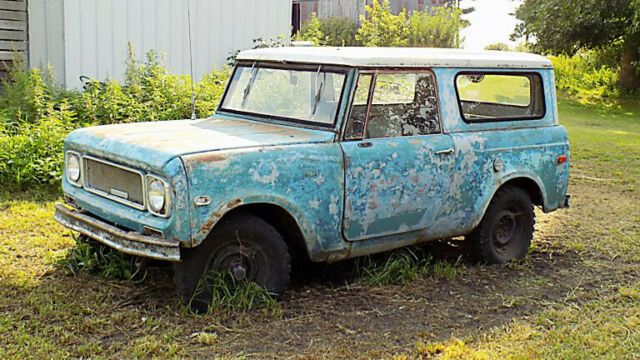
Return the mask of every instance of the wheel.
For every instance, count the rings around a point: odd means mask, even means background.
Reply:
[[[504,263],[516,259],[524,257],[529,249],[533,235],[535,220],[535,215],[532,202],[528,194],[522,189],[515,187],[504,187],[499,190],[492,200],[480,224],[467,238],[473,254],[480,261],[488,263]]]
[[[179,295],[184,303],[189,305],[192,311],[202,313],[208,311],[212,298],[212,284],[206,280],[210,278],[211,272],[226,271],[236,280],[254,282],[273,294],[279,295],[284,291],[289,280],[290,270],[290,258],[287,246],[278,232],[268,223],[260,218],[250,214],[238,213],[222,220],[202,244],[194,248],[187,248],[182,250],[182,261],[174,264],[174,281]]]

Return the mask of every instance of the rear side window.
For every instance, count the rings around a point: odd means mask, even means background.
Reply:
[[[545,101],[541,75],[534,73],[516,73],[465,72],[456,75],[456,86],[460,108],[465,121],[470,122],[502,121],[511,120],[530,120],[543,118],[545,114]]]

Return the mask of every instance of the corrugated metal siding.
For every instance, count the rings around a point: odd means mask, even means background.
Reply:
[[[132,44],[136,56],[139,60],[151,49],[164,53],[167,66],[177,73],[189,74],[190,70],[188,40],[187,0],[52,0],[62,3],[61,14],[46,13],[47,23],[55,22],[55,18],[62,18],[63,46],[50,46],[54,40],[48,39],[45,45],[32,47],[31,66],[37,66],[44,59],[63,58],[64,69],[54,65],[57,74],[62,76],[67,87],[76,87],[80,85],[79,76],[84,75],[100,79],[107,77],[122,79],[128,50],[128,42]],[[236,50],[253,47],[252,40],[258,38],[266,39],[289,34],[291,14],[291,0],[191,0],[192,34],[195,73],[198,78],[217,67],[225,64],[228,56]],[[30,0],[30,8],[45,8],[51,0]],[[32,33],[43,31],[34,23]]]
[[[29,65],[35,67],[42,67],[50,65],[54,69],[58,81],[62,83],[65,79],[64,48],[64,35],[63,0],[29,0],[28,4],[29,24]]]

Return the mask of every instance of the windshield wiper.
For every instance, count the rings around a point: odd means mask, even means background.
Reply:
[[[321,82],[319,88],[318,85],[318,78],[321,70],[321,66],[319,66],[315,78],[314,83],[314,87],[316,91],[314,98],[314,102],[312,111],[311,115],[315,115],[321,96],[325,81],[326,81],[326,74],[324,74],[322,82]]]
[[[258,70],[255,66],[255,62],[254,62],[251,68],[251,77],[247,85],[244,89],[243,92],[243,96],[241,104],[241,107],[244,108],[246,104],[248,97],[249,93],[250,95],[251,88],[257,76],[257,72]]]

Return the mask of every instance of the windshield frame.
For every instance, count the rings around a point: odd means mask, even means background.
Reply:
[[[222,97],[219,103],[215,113],[245,116],[261,121],[274,122],[286,125],[298,125],[325,130],[335,130],[344,111],[343,106],[345,102],[345,96],[350,95],[349,87],[351,80],[351,74],[354,70],[352,67],[327,64],[311,63],[282,63],[263,61],[254,61],[244,60],[238,62],[234,67],[233,71],[226,86]],[[335,115],[332,123],[323,123],[282,116],[270,115],[248,111],[244,111],[224,108],[223,105],[227,97],[233,80],[239,67],[251,67],[271,69],[296,70],[316,72],[320,66],[323,72],[335,73],[344,75],[344,80],[340,93]]]

